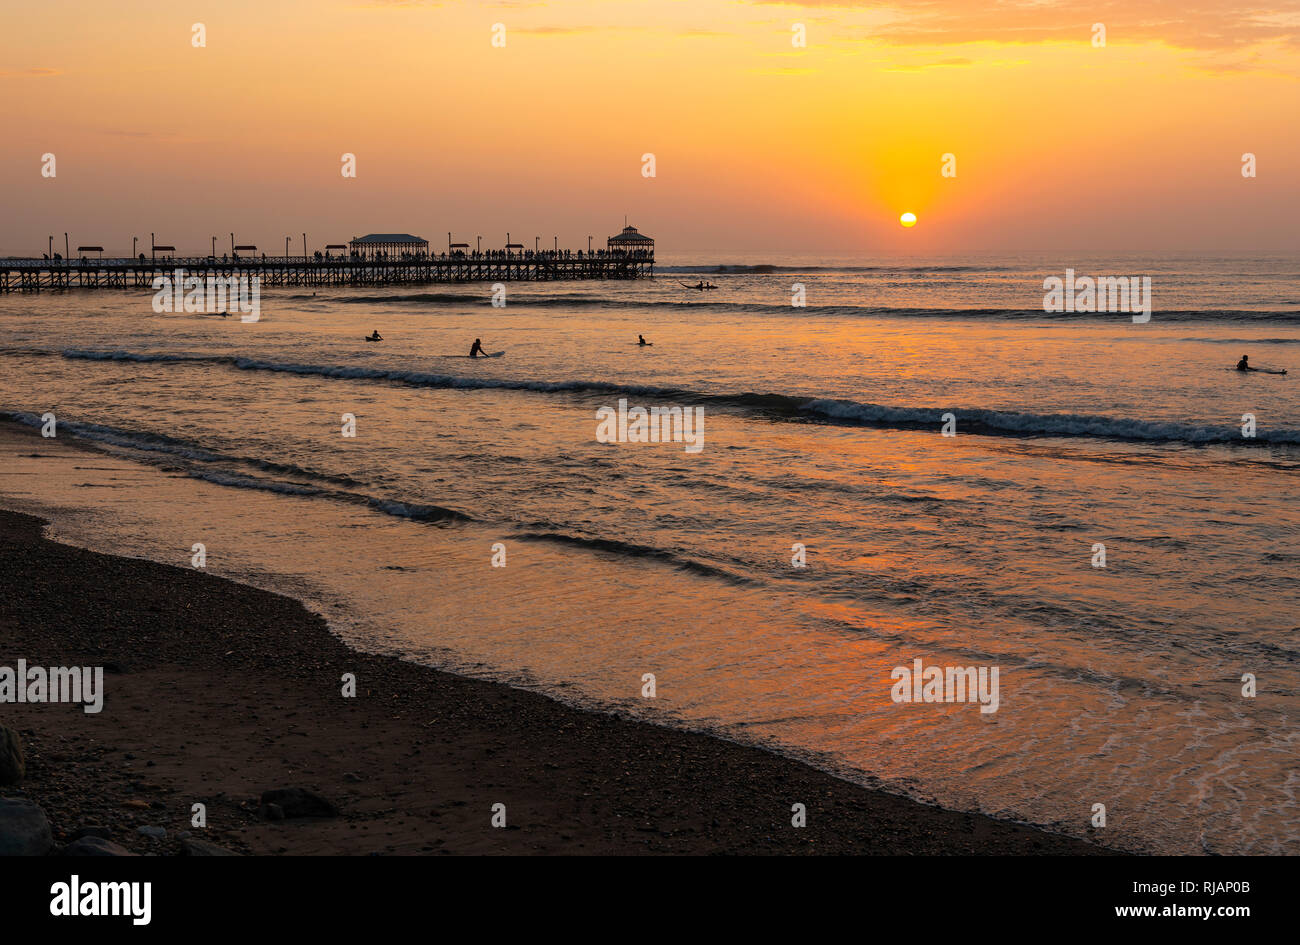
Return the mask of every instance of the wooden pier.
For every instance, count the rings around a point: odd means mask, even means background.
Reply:
[[[293,257],[223,259],[211,257],[166,258],[142,261],[130,259],[0,259],[0,292],[81,289],[123,289],[152,290],[156,278],[174,279],[178,268],[186,277],[259,280],[262,287],[345,287],[439,284],[447,283],[630,279],[654,276],[654,251],[579,253],[549,251],[513,253],[459,253],[406,258],[376,259]]]

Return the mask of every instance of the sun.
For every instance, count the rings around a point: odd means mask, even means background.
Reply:
[[[917,221],[917,218],[915,214],[911,212],[905,212],[900,217],[900,223],[905,227],[911,227],[915,225]]]

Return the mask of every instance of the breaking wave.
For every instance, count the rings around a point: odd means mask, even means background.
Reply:
[[[989,436],[1097,438],[1196,445],[1229,444],[1248,446],[1300,443],[1300,430],[1285,428],[1259,428],[1254,438],[1242,438],[1239,426],[1218,426],[1082,414],[1046,414],[949,406],[894,406],[852,400],[773,393],[741,392],[702,392],[673,387],[629,384],[598,380],[551,381],[525,378],[468,376],[355,366],[340,366],[268,361],[238,356],[217,356],[71,349],[62,353],[66,358],[147,363],[198,363],[228,366],[240,370],[279,373],[335,379],[388,382],[421,388],[463,390],[501,390],[559,394],[631,396],[683,403],[702,404],[779,419],[903,429],[933,429],[945,423],[945,414],[953,414],[959,431]]]

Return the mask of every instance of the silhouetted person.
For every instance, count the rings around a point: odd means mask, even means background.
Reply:
[[[640,333],[638,336],[638,342],[639,346],[648,346],[649,344]]]
[[[1253,371],[1257,371],[1258,369],[1251,367],[1248,363],[1248,356],[1244,354],[1236,366],[1236,370],[1242,372]]]
[[[476,338],[470,350],[469,357],[474,358],[480,355],[486,356],[486,352],[482,348],[480,340]]]
[[[370,336],[368,340],[375,341],[382,341],[383,339],[377,330],[374,330]]]

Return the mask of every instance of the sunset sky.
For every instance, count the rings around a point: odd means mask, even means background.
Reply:
[[[618,232],[624,215],[658,240],[663,254],[960,254],[1044,249],[1079,252],[1289,252],[1300,246],[1300,2],[996,2],[992,0],[784,3],[749,0],[555,0],[551,2],[337,2],[333,0],[123,0],[109,4],[44,0],[0,13],[0,84],[6,130],[0,141],[0,254],[40,255],[49,235],[129,253],[132,235],[174,244],[183,252],[229,249],[229,233],[274,255],[305,229],[312,250],[372,231],[414,232],[443,247],[447,235],[500,247],[507,231],[531,247],[535,235],[576,248]],[[344,152],[357,155],[357,179],[339,174]],[[41,178],[41,155],[56,155],[57,178]],[[1257,155],[1257,179],[1240,174],[1245,152]],[[940,176],[943,154],[956,155],[957,177]],[[657,177],[642,177],[641,156],[655,154]],[[792,25],[806,25],[807,48],[792,46]],[[190,43],[195,22],[206,27],[206,48]],[[1093,23],[1105,24],[1106,47],[1093,47]],[[491,45],[495,23],[505,24],[505,48]],[[898,226],[904,210],[919,215],[916,228]]]

